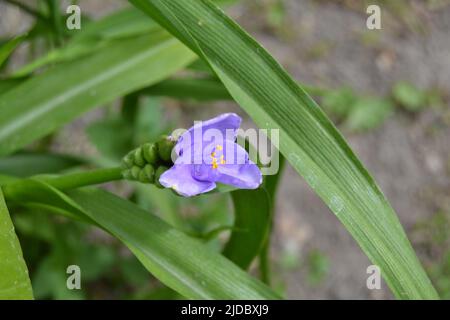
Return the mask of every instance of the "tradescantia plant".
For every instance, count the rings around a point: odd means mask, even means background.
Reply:
[[[147,143],[129,152],[122,160],[122,175],[124,179],[133,180],[145,183],[153,183],[157,186],[173,189],[177,194],[186,197],[190,197],[209,192],[217,187],[217,184],[223,184],[239,189],[256,189],[262,184],[262,174],[257,165],[251,161],[246,150],[237,144],[237,131],[242,119],[236,114],[230,113],[220,115],[212,119],[198,123],[178,137],[172,136],[164,136],[154,143]],[[216,129],[219,136],[207,135]],[[174,152],[175,160],[171,160],[173,155]],[[201,138],[196,142],[196,136]]]
[[[0,153],[6,161],[19,155],[11,155],[76,118],[87,111],[125,95],[122,117],[113,124],[123,131],[135,126],[137,97],[148,95],[167,95],[167,84],[162,81],[181,69],[199,70],[191,63],[198,58],[203,61],[208,78],[194,83],[202,89],[188,93],[207,99],[233,98],[260,128],[280,130],[280,152],[333,211],[373,263],[380,267],[382,275],[398,299],[437,299],[437,294],[416,256],[395,213],[374,181],[331,122],[306,91],[291,78],[275,60],[216,5],[208,0],[131,0],[132,8],[95,22],[69,40],[67,45],[24,67],[14,76],[0,81]],[[241,123],[239,115],[228,113],[195,125],[183,134],[167,136],[173,128],[168,128],[164,136],[137,144],[127,136],[123,140],[123,148],[109,152],[121,156],[121,164],[102,161],[101,168],[58,174],[56,170],[46,168],[24,175],[16,174],[6,166],[0,177],[0,227],[8,230],[0,239],[0,298],[31,298],[32,290],[21,251],[11,225],[8,207],[40,209],[99,227],[123,242],[135,255],[148,271],[163,283],[186,298],[213,299],[276,299],[281,297],[270,286],[270,271],[267,258],[278,175],[262,177],[259,166],[249,158],[244,146],[237,145],[235,132]],[[235,211],[235,222],[229,239],[221,252],[214,251],[199,240],[145,210],[133,202],[93,186],[116,180],[139,181],[148,189],[150,184],[173,191],[182,197],[209,196],[214,193],[230,193]],[[221,139],[194,138],[196,129],[215,129],[222,133]],[[49,158],[58,158],[58,170],[93,161],[85,159],[67,160],[52,154]],[[245,269],[258,256],[262,282],[248,274]],[[8,44],[2,52],[8,55],[16,41],[27,41],[25,37]],[[33,74],[36,67],[47,67],[42,73]],[[110,140],[114,139],[117,130],[110,130]]]

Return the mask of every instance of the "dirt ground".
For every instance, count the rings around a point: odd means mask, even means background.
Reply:
[[[431,11],[423,1],[411,1],[406,18],[382,6],[382,30],[370,31],[366,28],[366,13],[351,5],[356,1],[333,1],[285,0],[286,15],[281,26],[274,27],[267,22],[264,4],[247,0],[228,11],[281,62],[294,77],[302,83],[332,88],[349,86],[364,94],[385,95],[398,80],[406,80],[422,88],[439,88],[444,92],[450,93],[450,5]],[[288,165],[282,180],[277,207],[272,255],[275,262],[291,256],[298,262],[287,267],[277,263],[275,282],[285,289],[288,297],[295,299],[370,299],[393,298],[384,282],[380,290],[368,290],[366,286],[366,268],[371,264],[355,242],[336,218],[300,177]],[[432,216],[438,210],[450,210],[450,128],[444,114],[427,107],[424,111],[414,115],[398,111],[381,126],[366,133],[343,132],[351,146],[375,178],[398,214],[402,223],[424,262],[430,258],[415,242],[412,231],[417,223]],[[311,283],[305,262],[312,251],[317,251],[326,261],[327,271],[318,283]],[[120,5],[118,1],[79,1],[90,12],[105,14]],[[219,104],[214,110],[228,109],[229,104]],[[230,107],[239,110],[235,105]]]
[[[368,31],[365,26],[366,14],[332,1],[286,1],[289,33],[286,40],[276,34],[270,34],[263,22],[256,19],[250,5],[235,9],[237,18],[247,30],[261,42],[289,71],[300,82],[314,85],[332,87],[348,86],[368,94],[383,95],[399,80],[406,80],[422,88],[438,87],[448,93],[450,89],[450,6],[431,12],[419,4],[410,9],[420,27],[418,32],[399,21],[393,12],[390,16],[382,14],[382,30]],[[412,230],[416,223],[430,217],[439,209],[448,209],[450,194],[449,162],[450,156],[450,129],[436,110],[426,110],[414,116],[399,112],[389,118],[382,126],[367,133],[359,134],[344,133],[351,146],[375,178],[398,214],[403,225],[415,245]],[[292,168],[288,166],[282,181],[277,209],[275,241],[272,251],[277,261],[282,251],[297,252],[300,260],[304,260],[310,250],[318,250],[327,257],[329,271],[320,284],[312,285],[308,282],[307,270],[301,267],[286,271],[281,268],[281,277],[286,285],[288,297],[310,299],[376,299],[393,297],[384,282],[381,290],[368,290],[366,286],[366,269],[370,262],[336,218]],[[377,33],[377,45],[364,45],[363,37],[371,32]],[[308,54],[314,47],[326,47],[320,57],[311,58]],[[422,260],[428,259],[422,254]]]

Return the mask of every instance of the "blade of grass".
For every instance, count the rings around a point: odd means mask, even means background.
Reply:
[[[212,3],[206,0],[129,0],[136,6],[145,12],[189,47],[208,63],[224,84],[232,96],[261,128],[280,129],[280,150],[292,165],[306,180],[348,230],[372,262],[381,268],[383,277],[397,298],[408,299],[430,299],[439,298],[416,256],[395,213],[373,179],[355,155],[339,132],[318,106],[311,98],[262,47]]]
[[[33,299],[33,294],[26,264],[23,258],[19,241],[17,237],[3,196],[2,190],[0,187],[0,253],[1,257],[0,262],[0,300],[11,299]]]
[[[26,37],[25,35],[21,35],[14,38],[10,40],[4,44],[0,47],[0,70],[5,62],[13,52],[22,42]]]

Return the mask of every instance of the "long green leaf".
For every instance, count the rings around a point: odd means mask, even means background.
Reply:
[[[95,225],[96,223],[83,214],[82,208],[72,201],[63,193],[40,180],[34,178],[20,179],[7,176],[0,176],[0,185],[2,185],[4,195],[6,199],[14,204],[29,207],[45,208],[47,210],[73,219],[85,221]]]
[[[196,56],[176,40],[161,32],[157,32],[146,36],[142,36],[120,41],[111,45],[84,59],[61,65],[29,80],[0,96],[0,155],[8,154],[47,134],[92,108],[111,101],[127,93],[160,81],[194,60]]]
[[[0,158],[0,174],[12,175],[18,177],[24,177],[46,173],[54,173],[80,165],[85,162],[81,159],[71,156],[59,154],[43,153],[20,153],[4,158]]]
[[[51,64],[74,60],[92,53],[107,45],[112,40],[123,39],[159,30],[162,28],[142,12],[133,7],[127,7],[125,9],[115,12],[96,21],[83,23],[83,28],[80,30],[68,31],[74,34],[69,43],[63,47],[55,49],[42,56],[28,63],[14,72],[14,77],[23,76],[28,74],[34,71],[38,68]],[[222,4],[232,1],[215,1]]]
[[[138,35],[155,30],[160,28],[154,21],[147,19],[143,13],[133,7],[129,7],[114,13],[94,22],[89,23],[88,25],[82,28],[82,30],[77,32],[72,39],[72,42],[83,42],[87,39],[112,39],[123,38]]]
[[[17,237],[4,200],[2,191],[0,187],[0,273],[0,300],[9,299],[32,299],[33,295],[27,267],[23,258],[19,242]]]
[[[0,67],[2,67],[2,66],[19,44],[21,44],[25,37],[24,35],[13,38],[1,46],[0,47]]]
[[[318,106],[306,93],[264,49],[210,1],[204,0],[129,0],[163,26],[209,63],[233,97],[261,128],[280,129],[280,150],[292,165],[296,169],[336,215],[359,244],[372,262],[380,267],[384,278],[396,297],[405,299],[438,298],[437,294],[416,256],[395,213],[374,181],[334,126]]]
[[[214,79],[208,79],[194,78],[192,79],[168,79],[140,91],[139,93],[154,96],[166,96],[181,99],[193,99],[199,101],[230,100],[232,98],[221,82]]]
[[[139,91],[140,94],[155,96],[165,96],[180,99],[191,99],[202,102],[220,100],[232,100],[233,98],[225,87],[217,78],[213,77],[200,78],[185,78],[167,79],[147,88],[145,88]],[[308,86],[309,87],[302,86],[310,95],[322,95],[331,91],[329,90]]]
[[[93,22],[87,23],[80,31],[76,30],[76,33],[64,47],[57,48],[30,62],[14,72],[14,77],[23,76],[28,74],[41,67],[52,64],[78,59],[99,50],[109,44],[113,40],[136,36],[155,31],[162,28],[151,20],[146,17],[143,13],[133,8],[128,8],[119,11]]]
[[[24,78],[7,78],[5,79],[0,79],[0,95],[1,95],[8,91],[17,86],[21,83],[25,81]]]
[[[188,298],[201,299],[274,299],[279,298],[269,288],[247,274],[222,256],[205,247],[201,242],[197,241],[170,227],[161,220],[153,216],[129,202],[102,191],[75,191],[68,194],[85,209],[88,215],[99,224],[127,244],[148,270],[152,272],[158,279],[170,287]]]
[[[130,202],[109,193],[95,189],[70,191],[66,195],[41,181],[28,179],[15,182],[4,187],[6,197],[10,200],[23,205],[39,206],[63,215],[95,224],[124,242],[133,252],[148,270],[161,281],[187,298],[196,299],[278,299],[277,295],[261,282],[247,274],[231,262],[202,243],[171,227],[160,219]]]
[[[247,269],[250,264],[260,251],[266,238],[270,223],[270,200],[268,195],[264,189],[260,188],[255,190],[236,190],[231,193],[234,206],[235,218],[234,228],[229,241],[225,247],[223,253],[227,257],[242,268]]]

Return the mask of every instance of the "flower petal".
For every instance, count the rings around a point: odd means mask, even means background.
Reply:
[[[241,165],[237,164],[227,164],[219,166],[218,170],[220,174],[216,181],[221,183],[231,185],[243,189],[255,189],[259,187],[262,182],[262,175],[260,170],[257,165],[250,161],[249,163]]]
[[[202,181],[206,181],[215,182],[218,178],[220,174],[217,170],[213,169],[211,164],[194,164],[196,165],[192,165],[191,173],[193,177],[197,180]]]
[[[197,123],[187,131],[182,134],[178,139],[177,145],[175,147],[175,151],[179,156],[185,150],[191,148],[195,144],[208,144],[212,142],[216,139],[215,135],[219,134],[222,136],[220,140],[229,140],[234,142],[236,138],[236,131],[239,127],[241,123],[241,119],[236,113],[225,113],[211,119]]]
[[[216,187],[216,185],[214,182],[204,181],[199,181],[193,178],[191,173],[192,171],[192,166],[185,164],[176,164],[161,175],[159,181],[163,186],[167,188],[171,188],[181,195],[185,197],[193,196],[210,191]]]
[[[218,168],[226,164],[231,165],[240,165],[249,164],[249,156],[245,149],[236,143],[228,140],[224,141],[219,141],[217,145],[215,142],[208,145],[202,149],[199,146],[195,145],[185,150],[182,155],[175,162],[175,164],[192,164],[192,176],[196,179],[202,181],[216,181],[220,174]]]

